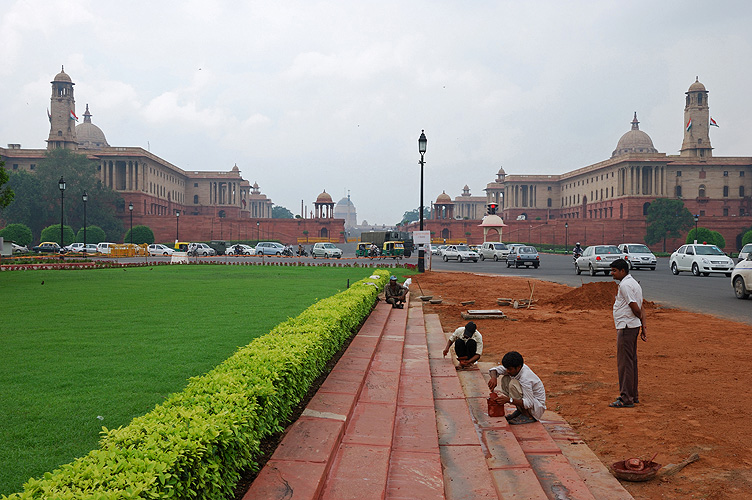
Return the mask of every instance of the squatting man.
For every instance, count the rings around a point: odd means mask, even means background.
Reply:
[[[455,330],[448,340],[442,355],[446,357],[453,343],[454,344],[455,352],[459,365],[458,369],[463,369],[471,367],[480,359],[483,349],[483,342],[482,337],[474,322],[468,322],[464,327],[460,327]]]
[[[511,425],[533,423],[540,419],[546,410],[546,397],[544,387],[539,377],[525,364],[522,355],[514,350],[505,354],[500,365],[489,370],[490,378],[488,386],[492,392],[497,387],[499,375],[501,378],[501,394],[498,398],[498,402],[505,404],[509,403],[515,407],[515,411],[505,417]]]

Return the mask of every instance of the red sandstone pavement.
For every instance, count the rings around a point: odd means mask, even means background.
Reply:
[[[301,416],[287,430],[284,438],[242,500],[362,500],[435,499],[456,500],[475,499],[626,500],[632,498],[563,419],[548,410],[540,422],[511,427],[503,417],[488,417],[486,405],[488,363],[482,363],[480,369],[457,371],[452,360],[441,355],[447,338],[436,315],[423,315],[422,303],[412,303],[405,309],[392,309],[388,304],[379,303]]]

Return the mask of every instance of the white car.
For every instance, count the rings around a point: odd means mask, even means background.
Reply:
[[[752,255],[748,255],[745,260],[738,262],[731,275],[731,281],[735,294],[738,299],[747,299],[752,292]]]
[[[216,255],[216,251],[205,243],[190,243],[187,250],[188,255],[195,256],[212,256]]]
[[[314,258],[318,257],[333,258],[342,258],[342,250],[338,248],[332,243],[324,243],[320,242],[314,244],[312,251],[312,257]]]
[[[643,244],[638,244],[627,243],[619,245],[619,250],[624,254],[624,258],[628,263],[631,269],[648,268],[654,271],[657,265],[657,259],[647,246]]]
[[[101,242],[97,244],[97,252],[101,254],[109,255],[110,253],[111,248],[112,248],[116,245],[115,243],[107,242]]]
[[[747,243],[740,251],[738,257],[739,260],[736,262],[741,262],[749,257],[752,253],[752,243]]]
[[[175,250],[162,244],[149,244],[148,247],[148,251],[150,256],[171,256]]]
[[[691,271],[693,275],[698,276],[701,274],[706,277],[711,273],[724,273],[726,277],[730,277],[734,268],[733,260],[729,257],[715,245],[701,244],[688,244],[682,246],[671,255],[669,263],[669,267],[674,275],[678,275],[681,271]]]
[[[605,275],[609,275],[611,271],[611,263],[619,259],[623,259],[625,256],[619,248],[613,245],[593,245],[586,248],[581,256],[577,258],[574,264],[576,274],[580,275],[583,271],[587,270],[591,276],[595,276],[597,272],[602,271]]]
[[[248,245],[242,244],[236,244],[227,248],[225,252],[228,255],[256,255],[256,251],[255,248]]]
[[[13,242],[11,242],[12,248],[12,253],[25,253],[29,252],[29,251],[28,247],[23,245],[19,245]]]
[[[508,247],[504,243],[498,242],[484,242],[478,251],[481,262],[487,258],[497,261],[502,260],[506,261],[510,251]]]
[[[80,242],[76,242],[71,244],[64,247],[63,247],[62,251],[68,253],[66,252],[71,252],[76,253],[83,252],[84,244],[85,243]]]
[[[91,243],[87,243],[82,251],[85,251],[85,253],[90,254],[96,254],[97,252],[97,245]]]
[[[439,246],[432,247],[432,253],[433,255],[442,256],[444,250],[446,249],[447,245],[437,245]]]
[[[256,245],[255,250],[257,255],[274,255],[281,256],[283,251],[285,250],[285,246],[279,243],[275,242],[260,242]]]
[[[448,245],[444,251],[442,257],[445,262],[449,260],[458,260],[458,262],[469,261],[477,262],[479,259],[479,254],[469,249],[468,245]]]

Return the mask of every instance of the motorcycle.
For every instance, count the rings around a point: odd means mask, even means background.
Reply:
[[[309,255],[305,248],[302,248],[297,251],[297,255],[300,257],[306,257]]]
[[[291,248],[288,246],[283,249],[281,253],[282,256],[288,256],[292,257],[293,256],[293,252]]]

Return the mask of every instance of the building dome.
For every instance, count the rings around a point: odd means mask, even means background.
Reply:
[[[478,226],[483,227],[506,227],[507,225],[503,223],[503,219],[497,215],[493,214],[491,215],[487,215],[483,218],[482,223]]]
[[[87,103],[83,123],[76,125],[75,129],[78,146],[79,149],[94,150],[110,147],[102,130],[91,122],[91,116]]]
[[[631,153],[655,153],[659,152],[655,148],[649,135],[639,129],[637,117],[635,112],[631,130],[624,134],[620,139],[615,150],[613,151],[612,156],[613,157]]]
[[[498,170],[497,175],[506,175],[505,171],[502,166],[501,168],[500,166],[499,172]]]
[[[321,203],[319,204],[328,203],[330,204],[334,202],[333,201],[330,195],[324,190],[321,194],[319,194],[316,200],[316,203]]]
[[[234,172],[239,173],[239,167],[235,164],[231,171]]]
[[[449,195],[447,195],[444,190],[444,192],[438,196],[435,203],[438,204],[451,204],[453,203]]]
[[[357,216],[356,209],[349,196],[349,195],[336,202],[337,203],[334,209],[334,217],[346,220],[345,221],[345,226],[349,227],[353,227],[357,226]]]
[[[699,81],[698,77],[696,77],[696,81],[690,85],[688,92],[702,91],[705,92],[706,90],[705,86],[701,83]]]
[[[53,81],[54,82],[65,82],[72,83],[72,81],[69,75],[67,75],[64,71],[64,67],[62,67],[61,72],[56,75]]]
[[[354,207],[354,205],[350,199],[349,197],[343,197],[342,199],[337,202],[336,206],[339,207]]]

